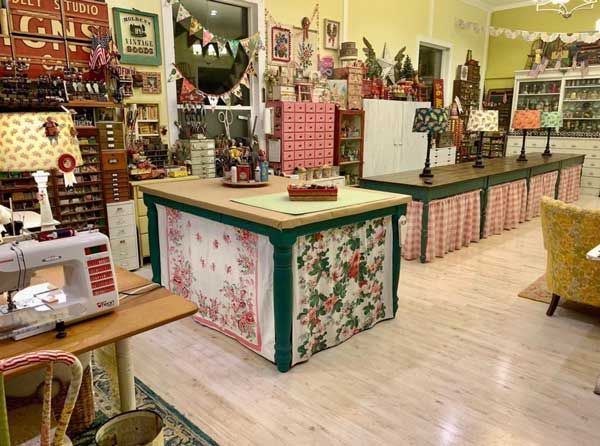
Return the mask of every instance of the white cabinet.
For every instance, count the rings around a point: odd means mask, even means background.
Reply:
[[[416,108],[430,108],[430,102],[404,102],[383,100],[365,99],[362,104],[365,112],[364,154],[363,176],[368,177],[410,170],[416,170],[423,167],[426,155],[427,143],[427,136],[423,133],[413,133],[412,128]]]
[[[441,147],[432,149],[430,159],[431,167],[437,167],[454,164],[456,163],[456,147]]]
[[[129,270],[134,270],[139,268],[138,250],[138,243],[134,205],[134,201],[124,201],[126,202],[110,203],[106,204],[109,230],[109,235],[113,260],[115,265]]]

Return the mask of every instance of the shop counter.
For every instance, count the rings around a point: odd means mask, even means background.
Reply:
[[[283,203],[289,180],[271,176],[269,185],[261,188],[228,188],[223,186],[220,179],[189,181],[177,184],[157,184],[141,188],[148,211],[151,258],[154,280],[197,304],[199,309],[194,319],[203,325],[220,331],[276,364],[280,371],[285,372],[293,365],[309,359],[314,353],[336,345],[384,320],[394,318],[397,308],[397,292],[401,258],[398,222],[411,200],[410,196],[340,187],[340,202]],[[275,204],[277,196],[283,201],[281,209]]]
[[[541,196],[551,196],[567,202],[578,201],[580,193],[580,181],[584,155],[556,153],[546,159],[539,153],[530,153],[527,162],[519,162],[515,156],[485,160],[485,168],[472,168],[472,162],[433,168],[434,177],[426,180],[419,177],[420,171],[410,171],[360,179],[360,186],[367,189],[411,195],[415,201],[410,203],[407,213],[408,228],[403,250],[403,257],[409,261],[418,258],[424,263],[487,237],[500,234],[505,230],[517,228],[518,224],[539,215]]]

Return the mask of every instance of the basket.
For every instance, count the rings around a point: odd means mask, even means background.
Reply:
[[[112,418],[102,425],[96,433],[95,439],[97,446],[164,446],[164,424],[159,414],[149,410],[136,410],[122,413]]]

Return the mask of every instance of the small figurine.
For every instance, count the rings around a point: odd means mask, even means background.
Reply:
[[[58,137],[60,132],[59,125],[56,120],[52,117],[47,117],[45,122],[42,126],[45,130],[45,134],[48,139],[52,142],[57,143],[58,141]]]

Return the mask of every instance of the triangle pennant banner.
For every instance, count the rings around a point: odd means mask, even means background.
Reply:
[[[183,78],[183,76],[179,70],[174,64],[171,70],[170,70],[167,82],[169,83]]]
[[[202,42],[203,46],[205,46],[212,42],[214,36],[208,29],[204,28],[203,31],[202,38]]]
[[[189,30],[189,35],[194,35],[200,31],[202,30],[202,26],[200,22],[194,17],[192,16],[190,21]]]
[[[191,17],[191,13],[185,8],[183,4],[179,4],[179,9],[178,7],[176,22],[179,23]]]
[[[213,107],[217,106],[219,98],[219,96],[208,96],[208,99],[211,106]]]
[[[237,53],[239,48],[240,42],[236,40],[231,40],[228,42],[231,53],[234,59],[237,57]]]
[[[243,93],[240,86],[238,85],[237,87],[232,90],[234,91],[232,91],[235,96],[241,99],[243,95]]]
[[[240,81],[240,85],[244,85],[245,87],[249,88],[249,81],[247,76],[245,75],[243,75]]]

